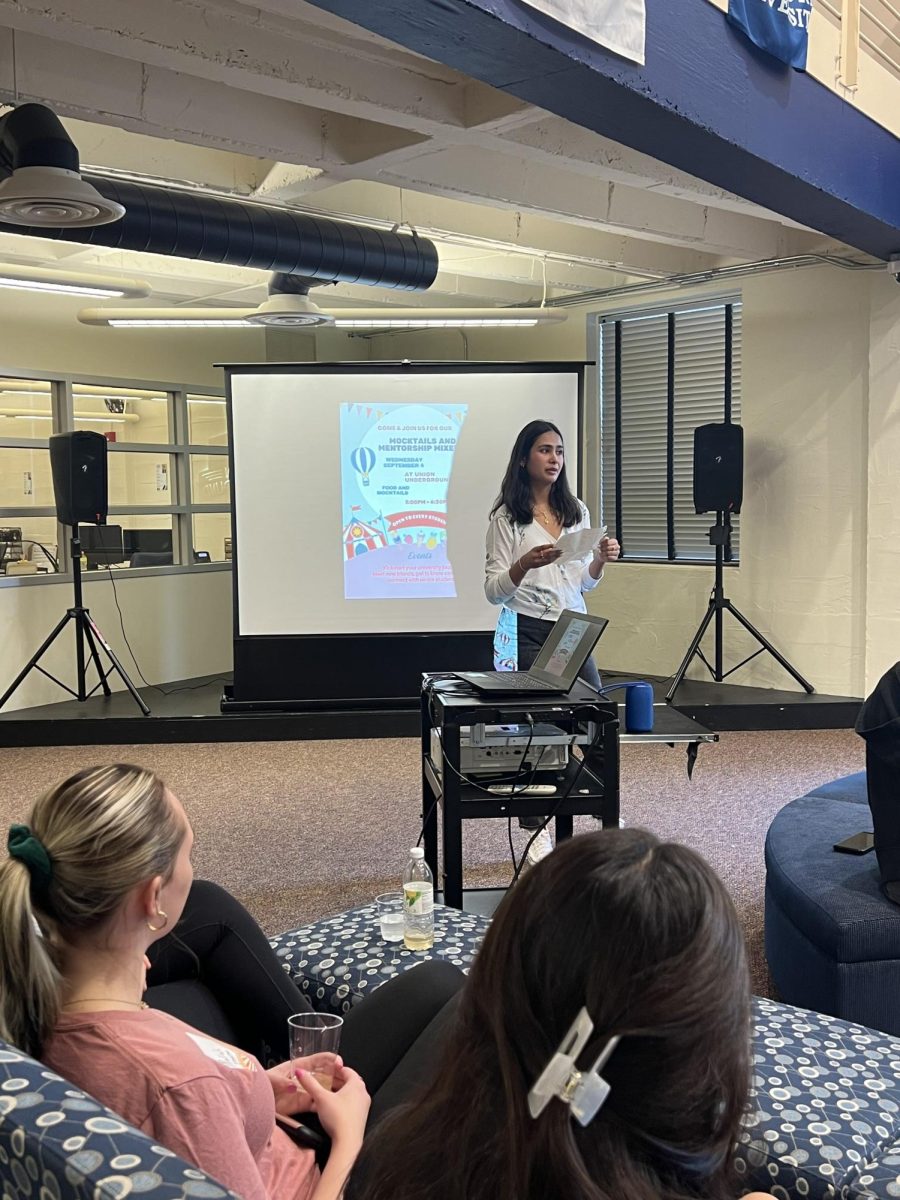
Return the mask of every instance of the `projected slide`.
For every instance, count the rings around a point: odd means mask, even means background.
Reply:
[[[491,631],[499,613],[484,595],[485,531],[517,431],[534,417],[552,420],[563,432],[569,476],[577,480],[579,371],[574,365],[434,364],[407,370],[390,363],[265,366],[237,366],[229,372],[232,442],[236,619],[240,635],[374,634]]]
[[[413,598],[456,598],[457,592],[447,551],[447,497],[459,433],[466,414],[466,405],[451,408],[422,404],[407,404],[383,410],[364,403],[343,403],[340,412],[342,519],[341,533],[344,561],[344,598],[350,600]]]

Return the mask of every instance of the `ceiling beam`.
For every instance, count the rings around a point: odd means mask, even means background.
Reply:
[[[404,153],[399,171],[394,173],[389,154],[380,161],[377,176],[380,181],[456,198],[515,209],[526,209],[608,233],[630,235],[675,246],[693,245],[707,253],[748,258],[767,258],[804,251],[816,236],[790,231],[776,223],[661,195],[650,189],[632,187],[557,168],[553,170],[524,158],[471,146],[456,146],[438,151],[430,149]],[[370,175],[370,164],[363,163],[360,172]]]
[[[513,207],[490,206],[394,186],[357,180],[341,183],[321,194],[321,205],[334,214],[363,220],[407,223],[441,242],[442,238],[471,246],[486,245],[533,254],[538,260],[543,254],[579,264],[611,268],[642,276],[655,276],[702,271],[722,261],[698,246],[691,249],[650,242],[624,233],[609,234]]]
[[[517,0],[328,0],[312,0],[316,6],[585,127],[878,257],[887,258],[900,251],[900,164],[895,136],[803,72],[774,69],[770,57],[753,52],[713,5],[700,2],[673,4],[671,0],[645,0],[650,39],[646,66],[634,66]]]
[[[138,133],[273,160],[323,168],[351,166],[355,157],[377,155],[424,143],[425,136],[395,127],[345,117],[263,95],[252,96],[216,82],[120,58],[98,50],[81,50],[77,77],[70,73],[72,51],[63,42],[29,34],[17,34],[15,63],[19,97],[49,104],[59,114],[113,125]],[[0,54],[0,100],[13,102],[12,55]]]
[[[236,88],[257,96],[322,109],[373,122],[384,121],[388,112],[393,126],[426,133],[446,125],[464,126],[467,99],[465,86],[444,69],[423,63],[419,71],[354,55],[349,74],[347,48],[314,28],[283,20],[274,28],[263,23],[258,9],[235,6],[233,11],[208,12],[208,6],[181,3],[177,0],[105,0],[55,0],[51,7],[42,0],[0,0],[0,23],[20,31],[52,39],[69,48],[69,67],[74,47]]]

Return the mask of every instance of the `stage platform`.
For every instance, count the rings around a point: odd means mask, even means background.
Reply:
[[[145,718],[127,692],[116,692],[110,697],[96,696],[83,703],[74,700],[0,713],[0,746],[115,745],[179,742],[266,741],[415,736],[419,735],[419,703],[397,711],[363,706],[339,710],[313,707],[301,712],[220,712],[220,703],[227,676],[165,684],[165,691],[149,688],[139,689],[152,713]],[[676,694],[673,706],[713,731],[853,728],[862,699],[748,687],[735,684],[685,680]],[[657,703],[663,702],[670,679],[652,678]],[[605,672],[605,685],[639,677]]]

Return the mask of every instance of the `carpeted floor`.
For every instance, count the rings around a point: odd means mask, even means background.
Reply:
[[[395,886],[420,826],[420,769],[418,740],[380,740],[0,749],[0,820],[24,820],[31,801],[45,788],[82,767],[105,761],[134,761],[157,770],[185,803],[196,832],[195,872],[229,887],[250,909],[268,932],[275,932],[357,904]],[[724,733],[719,744],[701,748],[692,783],[686,778],[684,751],[658,746],[623,746],[621,776],[622,814],[627,823],[647,826],[663,837],[682,841],[704,854],[723,878],[734,899],[746,930],[756,992],[771,994],[762,948],[765,830],[780,806],[817,784],[864,768],[864,743],[851,731],[807,732]],[[467,821],[463,829],[467,884],[503,885],[511,873],[505,821]],[[596,822],[579,818],[578,829],[596,828]],[[515,841],[520,849],[525,839],[516,829]]]

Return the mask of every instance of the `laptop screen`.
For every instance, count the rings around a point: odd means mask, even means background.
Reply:
[[[557,621],[529,672],[549,684],[563,687],[567,690],[572,686],[582,666],[609,622],[605,618],[565,610]]]

